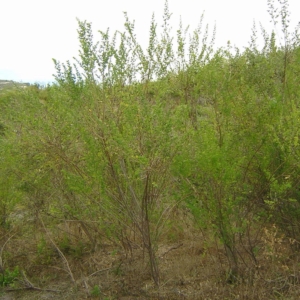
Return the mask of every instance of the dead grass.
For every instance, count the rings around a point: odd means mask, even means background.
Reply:
[[[75,281],[74,283],[60,253],[49,239],[41,227],[35,225],[35,234],[27,234],[32,225],[23,221],[9,230],[1,230],[1,245],[4,246],[2,257],[2,267],[11,269],[17,266],[24,272],[13,286],[3,288],[0,299],[19,299],[23,300],[48,299],[162,299],[300,299],[300,254],[291,249],[290,240],[286,239],[275,226],[265,227],[257,257],[257,265],[241,261],[240,266],[241,276],[232,284],[228,284],[226,272],[228,268],[225,252],[220,244],[215,241],[208,232],[203,232],[195,228],[187,218],[182,218],[179,217],[160,239],[157,252],[161,280],[160,289],[156,288],[150,277],[147,255],[138,247],[133,247],[131,253],[126,252],[119,244],[102,240],[95,251],[91,251],[90,239],[78,228],[78,224],[61,224],[57,227],[49,226],[48,230],[52,233],[51,237],[67,260]],[[5,244],[10,235],[10,240]]]

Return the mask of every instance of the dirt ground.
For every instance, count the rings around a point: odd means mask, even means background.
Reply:
[[[180,230],[172,227],[171,234],[163,235],[156,251],[160,275],[159,287],[155,286],[151,277],[148,256],[139,244],[131,241],[126,245],[102,240],[94,251],[87,247],[88,241],[87,237],[82,237],[82,245],[79,239],[65,240],[58,236],[54,239],[61,253],[49,242],[37,235],[35,240],[20,233],[11,236],[8,242],[7,235],[3,234],[2,243],[1,262],[2,266],[19,266],[20,274],[14,283],[3,287],[0,294],[0,300],[9,300],[18,299],[22,300],[53,299],[73,300],[78,299],[101,299],[105,300],[118,299],[123,300],[136,299],[188,299],[296,299],[300,299],[300,256],[298,251],[291,251],[287,240],[280,236],[276,236],[276,230],[272,233],[272,227],[266,230],[258,249],[255,263],[245,259],[246,254],[241,253],[239,277],[234,280],[229,280],[228,271],[229,267],[224,247],[213,240],[206,237],[211,236],[186,224],[184,229]]]

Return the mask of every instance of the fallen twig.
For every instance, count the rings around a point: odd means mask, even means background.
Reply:
[[[173,250],[177,249],[183,245],[183,243],[182,243],[180,244],[179,244],[175,246],[172,247],[164,252],[160,257],[162,258],[163,257],[168,253]]]
[[[20,281],[26,286],[19,288],[5,288],[4,291],[7,292],[11,292],[23,290],[32,290],[48,292],[53,292],[58,293],[62,292],[60,290],[46,289],[40,288],[31,283],[31,282],[27,277],[24,271],[22,273],[24,280]]]
[[[102,269],[95,272],[87,276],[90,277],[98,273],[99,273],[110,270],[111,269],[113,268],[111,266],[110,268]]]
[[[38,287],[32,286],[28,287],[25,287],[12,289],[10,288],[4,289],[4,292],[11,292],[23,290],[34,290],[48,292],[53,292],[58,293],[62,292],[60,290],[44,289]]]

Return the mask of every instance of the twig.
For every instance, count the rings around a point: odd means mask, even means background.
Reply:
[[[90,277],[98,273],[104,272],[109,270],[113,268],[111,266],[110,268],[102,269],[95,272],[87,276]]]
[[[174,246],[169,249],[163,253],[160,257],[162,258],[163,257],[168,253],[173,250],[177,249],[182,246],[183,246],[183,243],[180,244],[175,246]]]
[[[3,261],[2,256],[4,248],[9,241],[16,233],[12,235],[5,241],[5,242],[1,248],[0,253],[0,268],[2,272],[4,267],[3,265]]]
[[[22,281],[25,286],[26,287],[12,289],[10,288],[5,289],[4,291],[7,292],[12,292],[22,290],[35,290],[39,291],[52,292],[59,293],[62,291],[58,290],[48,289],[44,289],[34,286],[27,277],[24,271],[23,270],[22,274],[24,278],[24,280]]]
[[[4,289],[5,292],[13,292],[23,290],[35,290],[39,291],[50,292],[61,293],[61,291],[60,290],[44,289],[39,288],[34,286],[30,287],[26,287],[13,289],[7,288],[9,289]]]
[[[64,255],[55,243],[50,236],[50,235],[44,224],[43,220],[39,217],[39,218],[44,229],[49,239],[58,252],[65,264],[67,269],[67,271],[71,278],[74,284],[76,284],[76,282],[74,278],[73,274],[71,270],[68,262],[65,256]]]

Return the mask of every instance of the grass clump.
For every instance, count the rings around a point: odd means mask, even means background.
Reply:
[[[8,286],[12,287],[14,286],[14,282],[17,280],[20,275],[19,268],[17,267],[15,267],[12,271],[8,269],[5,269],[2,273],[0,279],[0,283],[1,287],[5,287]]]

